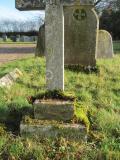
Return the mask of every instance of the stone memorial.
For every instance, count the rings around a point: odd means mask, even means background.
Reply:
[[[39,29],[38,37],[37,42],[36,50],[35,51],[35,55],[36,57],[40,57],[45,55],[45,24],[43,24]]]
[[[73,51],[73,58],[76,53],[74,61],[76,60],[75,64],[79,63],[79,61],[82,65],[91,66],[95,66],[96,64],[95,56],[96,52],[98,21],[95,12],[92,8],[94,7],[94,0],[45,0],[47,1],[41,0],[16,0],[16,8],[20,10],[41,10],[45,9],[45,44],[46,66],[46,77],[47,89],[50,90],[55,91],[55,89],[64,91],[64,52],[66,57],[68,53],[70,57]],[[47,137],[56,136],[62,136],[67,137],[74,139],[76,136],[78,139],[85,138],[87,133],[86,127],[79,124],[71,123],[75,114],[74,109],[75,101],[68,103],[64,100],[57,99],[54,103],[54,100],[49,97],[51,99],[45,99],[45,103],[38,98],[39,103],[34,103],[34,118],[33,123],[21,123],[21,134],[38,134],[42,137],[43,135]],[[82,58],[77,61],[78,55],[81,53]],[[73,32],[73,34],[66,32],[68,26],[68,30]],[[86,31],[82,33],[84,26]],[[70,22],[72,26],[70,28]],[[61,120],[63,122],[57,122]],[[65,43],[68,39],[70,40]],[[65,121],[69,121],[68,123]]]
[[[98,48],[97,52],[97,56],[98,60],[100,58],[113,58],[114,54],[113,49],[113,44],[112,37],[109,32],[108,32],[105,30],[99,30],[98,33],[99,31],[98,38],[98,44],[97,48]]]
[[[84,6],[81,5],[79,6],[64,7],[64,15],[65,37],[64,41],[65,40],[64,44],[65,54],[64,58],[65,60],[65,65],[72,65],[89,66],[94,67],[96,64],[96,58],[95,58],[97,50],[97,38],[98,22],[98,18],[96,13],[92,5]]]

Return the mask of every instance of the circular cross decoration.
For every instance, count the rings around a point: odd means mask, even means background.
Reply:
[[[83,9],[76,9],[73,14],[74,18],[79,21],[84,20],[87,18],[87,14],[85,10]]]

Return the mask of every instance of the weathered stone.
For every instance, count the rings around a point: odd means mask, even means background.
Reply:
[[[57,1],[59,0],[16,0],[16,8],[20,10],[44,10],[46,5],[46,3],[52,5],[57,5]],[[61,4],[64,6],[70,6],[85,5],[94,5],[94,0],[61,0]]]
[[[109,32],[108,32],[104,30],[99,30],[98,33],[99,31],[98,38],[98,44],[97,49],[98,47],[97,52],[97,58],[113,58],[114,55],[113,50],[113,44],[112,37]]]
[[[46,55],[45,54],[45,24],[41,26],[39,30],[38,38],[37,43],[35,54],[35,56],[39,56],[38,57]]]
[[[45,21],[46,19],[45,26],[45,32],[46,38],[45,42],[46,46],[46,73],[47,89],[51,90],[58,89],[64,90],[64,24],[63,11],[63,7],[60,2],[60,0],[56,0],[56,5],[49,5],[49,3],[46,4],[46,14]]]
[[[10,73],[5,75],[5,76],[0,79],[0,87],[9,87],[13,84],[16,79],[23,75],[21,71],[20,70],[16,68],[17,69],[15,69],[11,72]]]
[[[45,8],[45,1],[43,0],[16,0],[16,8],[22,11],[25,10],[44,10]]]
[[[79,124],[70,124],[66,123],[62,124],[45,124],[45,120],[43,123],[44,124],[37,124],[39,125],[35,124],[23,124],[23,122],[20,126],[21,135],[24,136],[39,136],[41,138],[54,138],[61,137],[68,138],[72,140],[84,140],[84,142],[87,138],[87,132],[85,127]]]
[[[83,5],[88,6],[92,6],[90,5],[94,6],[94,0],[62,0],[63,6],[82,6]]]
[[[35,119],[47,120],[51,120],[64,121],[64,122],[72,120],[74,116],[74,104],[72,102],[68,101],[52,100],[41,100],[43,101],[36,100],[34,104],[34,113]]]
[[[64,60],[65,58],[65,65],[72,65],[91,66],[95,66],[96,64],[96,60],[95,55],[96,57],[97,41],[97,32],[96,32],[98,28],[98,18],[95,11],[89,6],[77,6],[72,7],[66,7],[64,8],[65,30],[65,54]]]

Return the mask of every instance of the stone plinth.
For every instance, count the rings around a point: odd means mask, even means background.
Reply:
[[[86,129],[85,127],[80,125],[81,124],[66,124],[68,123],[62,124],[58,124],[58,123],[45,124],[45,121],[43,121],[43,124],[23,124],[23,122],[20,126],[21,134],[23,136],[39,136],[41,138],[52,138],[61,137],[61,136],[65,138],[68,138],[72,140],[86,140],[87,134]]]
[[[112,37],[109,32],[108,32],[105,30],[99,30],[98,33],[98,45],[97,49],[98,47],[97,52],[97,56],[98,60],[100,58],[113,58],[114,54],[113,49],[113,44]]]
[[[72,120],[74,116],[74,104],[72,102],[68,101],[53,100],[49,100],[41,101],[41,102],[37,100],[36,100],[34,104],[34,113],[35,119],[47,120],[51,120],[64,121],[64,122]]]

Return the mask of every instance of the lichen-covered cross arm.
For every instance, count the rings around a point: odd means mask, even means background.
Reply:
[[[19,10],[23,11],[30,10],[45,10],[45,0],[15,0],[15,7]]]

